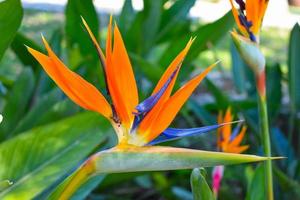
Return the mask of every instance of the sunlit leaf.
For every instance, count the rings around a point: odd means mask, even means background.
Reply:
[[[90,113],[83,113],[70,118],[25,132],[5,142],[0,145],[0,180],[11,180],[14,184],[0,193],[0,199],[31,199],[53,183],[76,166],[107,137],[108,123],[103,121],[98,114]]]
[[[0,61],[5,51],[9,46],[13,39],[21,23],[23,15],[23,11],[20,0],[7,0],[3,1],[0,1],[0,39]]]

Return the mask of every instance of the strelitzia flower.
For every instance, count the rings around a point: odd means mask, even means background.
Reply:
[[[231,123],[227,126],[222,127],[218,130],[217,135],[217,147],[219,151],[230,153],[236,153],[238,154],[243,152],[249,148],[249,145],[240,145],[245,135],[246,129],[247,131],[246,125],[241,128],[240,124],[232,130]],[[213,191],[215,195],[215,197],[217,197],[224,171],[224,167],[225,166],[221,165],[213,168],[212,177],[213,182],[212,185]],[[225,123],[229,121],[233,120],[233,116],[231,112],[231,108],[228,108],[224,116],[223,115],[221,111],[219,114],[218,119],[218,123]]]
[[[253,42],[259,42],[259,37],[261,25],[264,17],[265,13],[269,0],[230,0],[230,1],[232,8],[233,15],[237,24],[239,30],[242,34],[244,36],[248,38]]]
[[[108,36],[106,46],[106,56],[105,56],[86,22],[82,20],[97,50],[104,70],[106,85],[107,83],[106,91],[110,99],[106,99],[94,86],[86,81],[81,77],[70,70],[59,59],[52,50],[43,36],[42,38],[45,46],[48,52],[48,55],[43,54],[29,47],[28,48],[29,52],[37,59],[47,73],[64,92],[67,96],[77,104],[85,109],[97,112],[107,118],[114,127],[117,134],[119,147],[128,145],[141,146],[153,144],[199,133],[207,132],[218,128],[224,124],[206,127],[189,129],[174,129],[168,127],[180,109],[196,87],[216,64],[211,65],[201,73],[190,80],[171,96],[171,93],[184,58],[193,42],[193,39],[189,40],[186,46],[172,62],[156,85],[150,97],[139,103],[138,92],[136,83],[131,64],[122,39],[118,26],[115,24],[113,31],[114,40],[112,42],[112,24],[111,19],[108,29]]]
[[[241,0],[230,0],[232,8],[233,15],[235,19],[238,29],[241,34],[240,34],[235,31],[231,33],[234,42],[242,57],[248,65],[256,74],[260,74],[264,71],[265,65],[265,59],[259,48],[259,39],[260,31],[263,19],[269,0],[249,0],[245,1]]]
[[[235,45],[240,55],[247,65],[251,68],[254,73],[256,80],[256,84],[258,95],[258,104],[260,125],[260,129],[262,136],[262,140],[264,152],[266,156],[271,156],[270,134],[269,132],[268,117],[266,95],[266,84],[265,65],[266,61],[264,56],[260,50],[259,45],[259,34],[263,19],[269,0],[235,0],[235,4],[233,0],[229,0],[232,6],[232,10],[241,35],[234,31],[231,34]],[[272,162],[268,161],[266,163],[266,187],[267,199],[272,200],[273,198],[272,166]]]
[[[217,146],[219,151],[221,151],[229,153],[241,153],[248,149],[250,145],[240,145],[245,135],[247,129],[246,126],[240,127],[240,125],[239,125],[232,130],[232,128],[231,124],[227,124],[229,125],[220,128],[217,133],[218,138],[217,139]],[[221,111],[219,114],[218,119],[218,123],[225,123],[229,122],[233,120],[233,116],[231,112],[231,108],[228,108],[224,116],[223,116]]]
[[[183,169],[191,169],[196,167],[259,161],[268,159],[256,156],[220,153],[180,148],[150,146],[158,143],[211,131],[228,124],[228,122],[205,127],[186,129],[176,129],[168,127],[185,102],[195,89],[216,63],[208,67],[185,84],[172,95],[172,90],[184,59],[194,39],[190,39],[185,47],[170,64],[158,82],[151,95],[143,101],[139,102],[137,87],[130,61],[119,30],[116,23],[112,31],[112,18],[109,22],[105,56],[95,37],[83,18],[83,23],[98,53],[103,68],[106,85],[106,91],[108,98],[106,98],[91,84],[65,66],[52,50],[43,36],[42,39],[48,53],[47,55],[28,47],[28,51],[37,59],[46,72],[71,100],[83,108],[100,114],[110,121],[118,137],[118,145],[114,148],[96,153],[87,159],[74,173],[70,179],[68,184],[64,184],[54,195],[56,199],[69,199],[79,186],[85,182],[91,176],[101,173],[115,173],[139,171],[149,171]]]

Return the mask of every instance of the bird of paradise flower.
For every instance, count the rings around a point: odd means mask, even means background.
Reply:
[[[231,5],[233,14],[239,30],[241,34],[239,34],[235,31],[232,32],[232,38],[237,49],[239,53],[245,62],[252,70],[255,76],[258,95],[258,104],[260,125],[260,129],[262,136],[262,142],[265,156],[271,156],[271,148],[269,128],[268,120],[268,116],[266,94],[266,80],[265,65],[266,61],[264,56],[260,50],[259,45],[260,40],[259,36],[262,23],[268,4],[269,0],[230,0]],[[267,194],[266,198],[270,200],[274,199],[273,190],[273,185],[272,164],[270,160],[265,163],[266,177],[266,188]]]
[[[249,148],[249,145],[240,145],[245,135],[247,129],[245,125],[241,128],[240,124],[232,130],[232,127],[230,123],[229,125],[219,128],[217,132],[217,146],[219,151],[230,153],[237,153],[237,154],[241,153],[245,151]],[[213,168],[212,177],[212,186],[215,197],[217,198],[222,178],[223,178],[224,169],[225,169],[223,165],[219,165],[221,166],[216,166]],[[231,108],[228,108],[224,116],[222,112],[220,112],[218,118],[218,124],[227,123],[233,120],[233,116],[231,110]]]
[[[260,161],[270,159],[257,156],[222,153],[170,147],[150,146],[163,142],[214,130],[227,124],[223,123],[199,128],[181,129],[167,128],[185,102],[195,89],[216,63],[208,67],[185,84],[172,95],[172,90],[184,59],[194,39],[190,39],[185,47],[170,64],[158,82],[151,95],[143,101],[139,103],[137,87],[129,58],[119,30],[115,23],[112,36],[112,17],[109,22],[105,56],[95,37],[84,19],[82,18],[83,23],[98,53],[105,77],[106,89],[109,99],[105,98],[94,86],[72,71],[68,69],[52,50],[43,36],[42,39],[48,52],[48,56],[29,47],[28,51],[37,59],[46,72],[70,99],[83,108],[99,113],[110,121],[118,137],[118,145],[111,149],[94,154],[83,163],[59,190],[51,194],[53,199],[67,199],[91,176],[101,173],[115,173],[135,171],[147,171],[189,169],[197,167]]]

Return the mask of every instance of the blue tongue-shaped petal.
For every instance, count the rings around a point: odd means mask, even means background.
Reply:
[[[161,97],[165,92],[168,87],[175,76],[178,70],[179,70],[179,65],[173,72],[168,79],[164,84],[160,90],[154,94],[147,98],[139,104],[136,107],[137,112],[133,114],[135,114],[135,116],[134,121],[131,130],[134,130],[142,120],[143,118],[146,114],[148,112],[153,108]]]
[[[149,111],[153,108],[160,98],[164,93],[170,84],[172,80],[175,76],[175,75],[179,68],[177,67],[165,83],[159,91],[147,98],[142,102],[136,106],[137,114],[143,114]]]
[[[241,126],[241,124],[238,124],[234,129],[230,137],[230,142],[233,141],[238,134],[240,130]]]
[[[150,145],[154,145],[160,143],[178,139],[182,138],[182,137],[199,135],[205,133],[215,130],[221,127],[229,124],[243,122],[241,121],[235,121],[233,122],[225,123],[207,126],[195,128],[181,129],[172,128],[168,128],[163,132],[159,136],[149,143],[147,144]]]

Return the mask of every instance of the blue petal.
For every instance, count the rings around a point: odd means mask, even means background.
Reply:
[[[178,69],[178,67],[177,67],[168,79],[164,84],[160,90],[146,99],[142,102],[136,106],[136,110],[139,112],[136,114],[143,114],[151,110],[161,97],[164,93],[170,84],[172,80],[175,76],[176,73]]]
[[[135,115],[134,121],[132,126],[131,131],[135,130],[146,114],[148,112],[152,109],[161,97],[165,92],[168,87],[175,76],[176,72],[178,71],[179,67],[177,67],[167,80],[159,91],[152,95],[136,106],[137,113],[134,113]]]
[[[225,125],[231,124],[234,123],[238,123],[242,121],[235,121],[233,122],[225,123],[207,126],[195,128],[181,129],[172,128],[168,128],[159,135],[161,136],[159,136],[152,141],[147,144],[150,145],[154,145],[160,143],[178,139],[182,138],[182,137],[199,135],[205,133],[215,130]]]
[[[178,139],[184,137],[188,136],[197,135],[211,131],[215,130],[223,125],[221,124],[218,124],[210,126],[205,126],[197,128],[178,129],[174,128],[168,128],[163,132],[156,138],[149,143],[149,145],[154,145],[160,143]]]
[[[241,128],[241,124],[238,124],[234,129],[230,137],[230,142],[234,140],[234,139],[238,134],[239,133]]]

